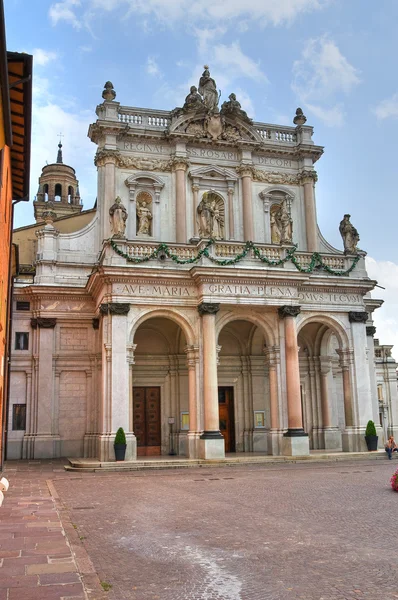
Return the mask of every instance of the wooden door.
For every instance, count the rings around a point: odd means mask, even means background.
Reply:
[[[219,412],[219,423],[220,431],[224,438],[225,442],[225,452],[235,452],[235,434],[234,411],[234,404],[233,387],[219,387],[218,390]]]
[[[160,387],[133,387],[133,430],[136,436],[137,442],[137,456],[156,455],[160,455],[161,451],[160,403]]]

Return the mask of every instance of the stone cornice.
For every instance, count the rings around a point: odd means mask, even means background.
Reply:
[[[278,308],[278,313],[280,318],[284,319],[287,317],[297,317],[301,310],[301,306],[285,305]]]

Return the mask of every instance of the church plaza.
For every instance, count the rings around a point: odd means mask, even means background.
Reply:
[[[170,454],[193,459],[223,459],[226,453],[258,453],[275,456],[307,456],[311,450],[340,451],[366,451],[365,428],[369,419],[375,422],[381,449],[387,434],[398,436],[398,416],[395,362],[382,346],[377,372],[372,314],[382,303],[369,295],[376,283],[368,278],[358,235],[349,215],[335,215],[342,239],[342,249],[333,248],[320,234],[316,217],[316,163],[323,154],[301,109],[297,109],[291,128],[251,121],[233,92],[221,106],[216,84],[206,66],[197,88],[193,85],[182,107],[169,111],[136,108],[119,104],[113,84],[107,81],[89,133],[98,174],[96,207],[84,211],[74,168],[63,163],[61,142],[56,163],[44,166],[34,204],[36,223],[13,233],[20,250],[21,271],[14,287],[13,338],[8,444],[8,459],[82,458],[114,461],[114,434],[122,426],[127,436],[126,460]]]

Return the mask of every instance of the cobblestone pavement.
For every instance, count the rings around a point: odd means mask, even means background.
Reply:
[[[54,480],[55,487],[81,539],[80,544],[87,550],[101,581],[113,587],[106,593],[109,600],[359,600],[398,600],[397,534],[398,495],[389,488],[389,479],[398,462],[361,460],[355,462],[266,466],[250,466],[129,473],[91,474],[65,473]]]

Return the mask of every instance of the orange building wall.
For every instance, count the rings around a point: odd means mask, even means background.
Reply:
[[[7,329],[6,325],[9,315],[7,297],[9,277],[9,258],[11,239],[11,221],[12,197],[10,155],[10,149],[5,145],[0,153],[0,425],[1,425],[3,419],[5,400],[4,396],[6,368],[5,357],[7,346]],[[3,448],[2,427],[0,426],[0,457],[2,456]]]

